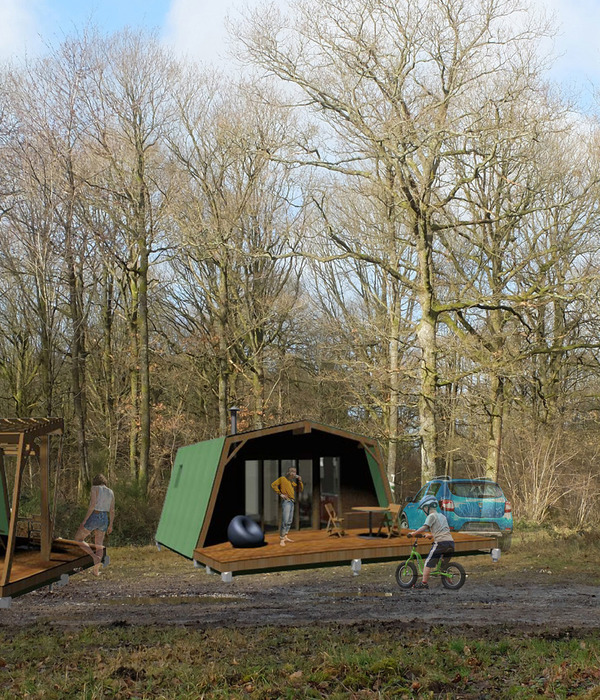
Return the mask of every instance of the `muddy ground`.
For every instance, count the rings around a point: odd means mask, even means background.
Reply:
[[[398,622],[400,626],[426,627],[439,624],[455,627],[519,630],[548,634],[585,633],[600,629],[600,587],[583,581],[574,583],[566,576],[535,564],[516,571],[510,567],[510,554],[494,565],[487,555],[461,558],[469,576],[464,587],[456,592],[445,590],[437,579],[429,591],[402,591],[394,581],[395,563],[366,564],[358,575],[353,575],[349,566],[240,576],[225,584],[219,574],[209,574],[170,552],[161,552],[158,556],[142,558],[119,556],[96,579],[89,570],[72,576],[67,586],[50,590],[44,588],[15,599],[9,609],[0,611],[0,626],[21,627],[40,623],[54,626],[81,627],[88,625],[186,625],[206,628],[275,625],[342,624]]]

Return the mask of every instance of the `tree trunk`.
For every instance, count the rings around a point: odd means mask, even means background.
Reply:
[[[116,446],[117,442],[114,417],[115,413],[113,348],[112,350],[113,300],[113,276],[105,266],[103,276],[103,308],[102,312],[103,340],[102,362],[104,377],[104,402],[105,424],[105,436],[108,454],[107,463],[107,476],[110,484],[113,479],[113,474],[116,464]]]
[[[139,446],[139,471],[138,478],[140,487],[145,494],[148,483],[150,448],[150,383],[149,350],[148,300],[147,293],[148,283],[149,253],[145,239],[140,239],[140,266],[138,282],[139,295],[138,304],[139,352],[140,427]]]
[[[503,377],[493,374],[491,378],[490,399],[490,414],[488,446],[485,469],[485,476],[490,479],[497,481],[500,467],[503,423],[505,381]]]
[[[218,364],[218,392],[219,426],[220,434],[225,437],[229,432],[228,406],[229,394],[229,364],[228,360],[229,354],[226,334],[227,330],[228,301],[227,279],[226,274],[222,267],[220,273],[219,288],[218,292],[219,296],[219,309],[216,327],[219,335],[218,342],[219,351]]]
[[[388,448],[387,467],[388,480],[393,483],[395,492],[400,494],[402,483],[396,483],[398,443],[398,415],[400,391],[399,358],[399,329],[400,325],[398,296],[395,292],[391,310],[390,336],[388,361],[389,371],[389,399],[387,415]]]
[[[433,286],[431,276],[431,246],[426,224],[422,219],[417,225],[417,251],[419,274],[418,300],[420,305],[421,317],[417,331],[417,337],[421,353],[420,373],[421,383],[418,405],[419,409],[421,454],[421,479],[423,484],[435,476],[437,467],[437,429],[436,404],[438,379],[437,366],[437,347],[436,334],[437,314],[433,307]]]
[[[137,321],[138,307],[138,291],[135,282],[130,280],[131,297],[130,342],[131,351],[130,366],[130,397],[131,407],[130,424],[129,447],[129,455],[130,475],[132,480],[137,482],[138,478],[138,448],[139,426],[139,342],[138,334],[139,326]]]
[[[65,253],[68,271],[69,304],[70,308],[72,336],[71,341],[71,383],[79,466],[77,493],[79,497],[91,481],[87,447],[86,430],[86,410],[85,367],[85,345],[84,320],[82,311],[81,288],[81,283],[78,278],[72,247],[71,231],[67,231],[65,238],[66,249]]]
[[[252,360],[252,382],[254,406],[253,425],[254,429],[260,429],[264,427],[265,399],[264,401],[265,384],[263,334],[260,330],[254,334],[253,343],[252,343],[254,352]]]

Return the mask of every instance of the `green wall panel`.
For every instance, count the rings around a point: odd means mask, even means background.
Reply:
[[[380,467],[378,463],[369,450],[365,450],[365,452],[374,484],[379,505],[383,507],[389,506],[388,498],[384,484],[382,480],[382,475]]]
[[[156,535],[156,541],[187,557],[192,558],[205,517],[224,444],[226,438],[217,438],[181,448],[177,451]]]

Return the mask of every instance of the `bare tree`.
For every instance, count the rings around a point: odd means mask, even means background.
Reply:
[[[460,142],[455,135],[478,131],[481,116],[497,101],[511,100],[514,76],[522,80],[535,74],[531,47],[542,32],[538,19],[526,16],[521,5],[511,0],[411,0],[401,3],[384,0],[322,2],[296,2],[291,22],[272,9],[262,8],[236,31],[249,60],[289,84],[292,98],[328,126],[327,138],[318,146],[307,147],[304,162],[359,177],[372,178],[379,163],[389,175],[390,197],[396,198],[399,223],[416,252],[417,270],[415,289],[420,309],[417,335],[421,356],[419,411],[423,480],[432,477],[437,467],[437,436],[436,403],[438,379],[436,330],[439,316],[447,307],[437,299],[434,258],[437,233],[455,226],[450,207],[463,183],[455,180],[452,165],[458,151],[473,147]],[[482,153],[467,178],[475,178],[485,168],[492,154]],[[354,243],[340,240],[343,254],[361,257]],[[393,276],[399,273],[383,259],[376,261]],[[504,85],[504,93],[495,92]]]
[[[397,231],[397,214],[385,179],[379,188],[376,181],[350,180],[334,177],[318,205],[325,234],[304,246],[305,255],[314,259],[315,287],[317,304],[326,326],[325,335],[328,340],[327,355],[338,363],[337,378],[346,406],[365,432],[377,435],[386,445],[388,476],[400,494],[402,471],[398,466],[399,443],[408,435],[414,436],[416,405],[414,387],[418,366],[413,348],[415,340],[415,312],[416,300],[414,292],[415,261],[414,250]],[[356,242],[355,254],[344,258],[339,257],[339,244],[331,239]],[[398,273],[392,275],[371,260],[384,260]]]
[[[87,417],[86,358],[88,353],[86,339],[89,306],[94,278],[93,243],[84,224],[85,202],[85,181],[88,163],[85,153],[86,141],[86,124],[82,118],[82,92],[87,60],[84,36],[82,43],[66,41],[48,55],[29,64],[11,75],[12,105],[21,136],[20,142],[28,144],[29,154],[23,153],[20,162],[20,173],[36,182],[45,195],[44,206],[52,228],[54,251],[58,258],[62,258],[66,303],[61,306],[69,320],[69,332],[66,340],[71,372],[71,387],[79,468],[78,491],[91,481],[87,442]]]
[[[292,204],[295,194],[289,166],[274,161],[286,144],[286,117],[281,109],[265,109],[240,85],[229,84],[221,77],[199,73],[192,67],[180,76],[176,94],[179,122],[169,137],[170,146],[178,164],[185,174],[186,184],[182,187],[174,215],[181,233],[181,243],[173,263],[177,274],[188,281],[187,295],[191,322],[204,335],[216,358],[217,394],[220,432],[225,435],[228,429],[228,403],[232,394],[231,379],[238,375],[247,378],[252,389],[253,405],[250,409],[255,427],[262,426],[266,409],[265,354],[282,333],[299,292],[299,270],[290,253],[291,230],[301,222],[301,208]]]
[[[106,239],[100,241],[111,260],[111,267],[117,266],[122,270],[123,293],[128,305],[126,310],[130,328],[131,353],[130,378],[131,396],[130,471],[143,488],[147,487],[150,449],[150,415],[149,320],[148,297],[151,265],[156,262],[161,248],[165,211],[169,190],[169,179],[164,167],[164,157],[160,138],[169,118],[170,98],[169,92],[172,64],[154,36],[126,31],[108,39],[96,37],[91,45],[89,72],[85,75],[86,117],[89,122],[90,149],[99,164],[97,174],[89,180],[96,192],[95,206],[104,211],[111,222],[110,229],[102,232]]]

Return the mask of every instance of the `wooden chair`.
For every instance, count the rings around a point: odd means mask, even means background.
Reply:
[[[345,535],[345,531],[341,524],[344,519],[337,516],[336,512],[331,503],[324,503],[325,509],[329,518],[326,530],[330,536],[334,534],[341,537]]]
[[[381,523],[377,534],[379,535],[384,527],[387,527],[388,531],[388,538],[394,535],[399,535],[400,533],[399,517],[403,506],[399,504],[390,503],[388,507],[390,512],[386,513]]]

